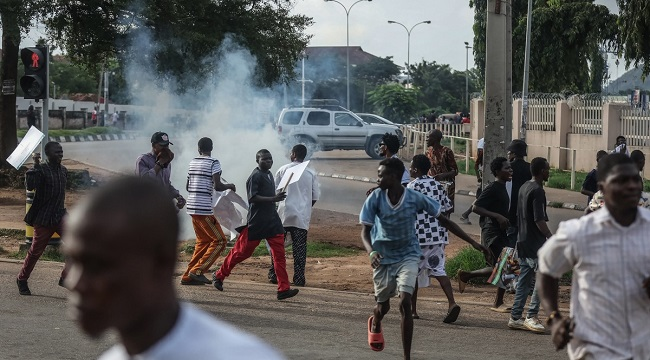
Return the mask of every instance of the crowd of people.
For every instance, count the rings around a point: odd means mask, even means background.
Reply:
[[[488,166],[496,181],[483,186],[470,210],[462,214],[461,221],[468,222],[471,211],[479,216],[482,243],[478,243],[449,218],[454,209],[455,178],[459,172],[452,151],[441,144],[442,132],[433,129],[428,136],[426,154],[415,155],[407,168],[396,155],[400,145],[396,135],[385,134],[379,147],[385,157],[378,165],[378,186],[369,190],[360,212],[361,242],[369,256],[376,303],[367,323],[368,345],[373,352],[385,349],[382,323],[394,296],[399,296],[404,359],[410,359],[418,288],[429,286],[433,277],[438,282],[449,301],[444,323],[454,323],[462,310],[454,298],[451,282],[444,269],[448,230],[484,254],[486,268],[473,271],[458,270],[457,279],[461,294],[472,277],[492,277],[501,271],[506,259],[517,262],[518,275],[512,307],[504,305],[505,282],[495,279],[496,295],[492,310],[511,314],[506,327],[544,333],[549,329],[556,349],[567,347],[570,359],[650,359],[650,244],[646,239],[650,228],[650,212],[645,205],[641,172],[646,162],[642,152],[628,152],[623,139],[612,154],[598,153],[597,165],[583,185],[583,192],[595,204],[584,217],[562,223],[555,235],[549,230],[544,185],[551,173],[548,160],[538,157],[526,162],[527,144],[515,139],[507,148],[506,157],[496,157]],[[173,154],[169,135],[158,131],[151,136],[151,150],[137,158],[135,176],[114,180],[91,195],[68,216],[64,205],[67,170],[61,163],[63,152],[61,145],[53,141],[45,145],[46,164],[41,164],[39,154],[34,154],[34,165],[26,174],[26,187],[37,192],[24,221],[35,228],[33,241],[16,281],[20,295],[31,295],[27,280],[53,233],[65,234],[66,262],[58,284],[69,289],[73,315],[84,332],[95,337],[112,327],[117,330],[121,341],[103,355],[102,359],[147,358],[189,358],[216,351],[231,358],[282,359],[280,354],[259,340],[213,318],[190,305],[180,303],[171,282],[177,256],[179,210],[185,208],[191,218],[196,237],[194,253],[180,280],[181,287],[210,284],[224,292],[224,282],[238,264],[250,257],[262,240],[266,240],[273,258],[268,280],[277,284],[277,301],[295,297],[307,282],[305,275],[306,243],[312,207],[320,197],[317,176],[308,167],[296,182],[287,181],[283,189],[277,188],[291,168],[303,164],[307,151],[302,143],[291,148],[291,162],[272,174],[273,155],[264,148],[256,153],[256,166],[246,182],[247,220],[238,229],[237,241],[211,279],[205,276],[225,249],[226,237],[214,212],[215,192],[237,192],[236,186],[223,181],[221,163],[212,156],[213,141],[205,136],[197,142],[198,155],[190,161],[186,185],[187,201],[171,183]],[[558,279],[573,269],[571,314],[561,314],[558,304]],[[291,237],[294,255],[293,289],[286,270],[285,239]],[[538,317],[541,304],[548,315],[545,326]],[[128,252],[109,251],[121,245],[135,250]],[[525,316],[524,309],[529,295],[531,299]],[[476,168],[482,171],[482,157]],[[193,347],[179,346],[190,341]]]

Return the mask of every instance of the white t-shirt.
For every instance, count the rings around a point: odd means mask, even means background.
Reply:
[[[287,188],[287,196],[285,200],[279,203],[278,212],[284,227],[295,227],[301,229],[308,230],[309,228],[312,209],[312,201],[317,201],[320,197],[320,191],[317,176],[313,169],[307,167],[297,182],[290,184]],[[283,166],[276,171],[275,176],[275,183],[279,184],[287,169],[299,165],[301,162],[293,162]]]
[[[212,176],[215,174],[220,174],[222,171],[218,160],[212,157],[200,155],[190,161],[188,173],[188,195],[186,207],[189,215],[213,215],[213,200],[212,196],[213,192],[214,184]]]
[[[216,319],[209,314],[198,309],[188,304],[181,304],[181,308],[179,318],[172,330],[156,343],[143,353],[130,356],[122,344],[116,344],[100,356],[99,360],[164,360],[197,359],[231,360],[235,359],[248,360],[280,360],[285,358],[273,348],[252,335],[244,332],[231,325]]]
[[[477,149],[484,149],[484,138],[480,138],[482,139],[479,139],[477,145]]]

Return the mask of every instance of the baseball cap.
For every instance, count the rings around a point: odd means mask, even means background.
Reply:
[[[158,144],[163,146],[172,145],[174,144],[169,141],[169,139],[168,134],[163,132],[156,132],[152,135],[151,142],[153,144]]]

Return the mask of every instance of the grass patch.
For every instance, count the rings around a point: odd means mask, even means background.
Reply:
[[[458,252],[455,256],[447,259],[445,266],[445,270],[447,273],[448,277],[455,279],[459,269],[466,271],[472,271],[481,269],[486,267],[485,259],[482,253],[470,247],[465,247]],[[470,283],[483,284],[486,279],[480,278],[470,280]]]
[[[58,249],[54,247],[48,246],[40,258],[40,260],[54,261],[59,262],[64,262],[64,256]],[[15,253],[10,254],[9,257],[14,259],[21,260],[25,259],[28,250],[23,250]]]
[[[16,229],[0,228],[0,236],[4,236],[12,238],[24,238],[25,234],[25,229]]]
[[[309,257],[325,258],[338,257],[346,257],[358,255],[362,252],[357,249],[349,248],[326,243],[310,241],[307,244],[307,253]],[[270,254],[267,249],[265,243],[261,242],[259,246],[255,250],[251,257],[269,256]],[[289,245],[285,250],[287,254],[292,254],[292,249]],[[226,256],[230,248],[222,255]]]
[[[115,127],[91,127],[79,130],[65,129],[59,129],[49,130],[48,133],[49,136],[87,136],[91,135],[114,134],[121,134],[124,132],[120,129]],[[17,135],[21,138],[25,136],[27,130],[18,130]]]
[[[474,159],[470,158],[469,171],[470,172],[465,172],[465,165],[466,161],[464,160],[457,160],[457,164],[459,171],[459,173],[464,174],[466,174],[476,176],[476,173],[474,169],[475,162]]]

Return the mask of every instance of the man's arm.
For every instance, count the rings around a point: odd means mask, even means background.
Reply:
[[[282,192],[278,193],[274,196],[265,196],[259,195],[259,182],[262,181],[259,173],[251,176],[247,182],[247,191],[249,205],[251,203],[279,202],[282,201],[286,198],[286,192]]]
[[[533,201],[533,214],[535,223],[537,227],[540,231],[547,239],[553,235],[547,225],[546,204],[546,199],[544,190],[540,188],[535,191]]]
[[[477,214],[481,216],[488,217],[495,219],[500,225],[503,230],[509,226],[509,221],[506,217],[502,215],[488,210],[484,208],[479,206],[475,203],[472,207],[472,211]]]
[[[558,300],[558,279],[552,276],[539,272],[537,276],[538,292],[542,306],[549,317],[547,324],[551,328],[552,340],[557,350],[561,350],[566,346],[573,336],[573,329],[575,325],[570,318],[563,318],[559,311]]]
[[[212,175],[214,186],[214,190],[218,191],[222,191],[229,190],[236,191],[236,188],[234,184],[226,184],[222,183],[221,178],[221,173],[216,173]]]
[[[155,177],[163,168],[159,165],[155,163],[153,167],[149,165],[142,155],[138,160],[136,165],[136,169],[138,176],[145,177]]]
[[[544,220],[540,220],[542,221],[536,221],[535,223],[538,228],[547,239],[551,237],[553,235],[548,227],[547,222]]]
[[[485,258],[488,263],[493,263],[492,261],[494,256],[489,249],[475,241],[454,222],[444,216],[438,216],[437,219],[439,221],[440,225],[446,228],[451,232],[463,240],[468,243],[475,249],[482,252]]]
[[[370,257],[371,266],[376,269],[380,264],[380,262],[383,257],[378,251],[373,250],[371,240],[371,234],[370,234],[372,226],[373,225],[363,224],[363,228],[361,232],[361,237],[364,247],[368,253]]]

